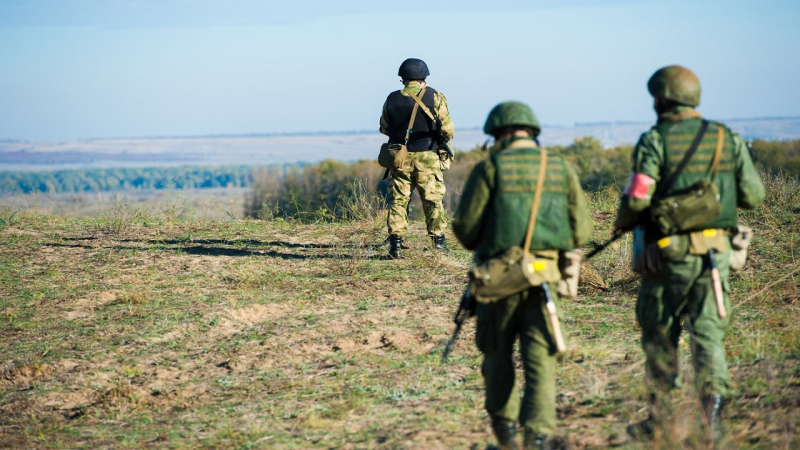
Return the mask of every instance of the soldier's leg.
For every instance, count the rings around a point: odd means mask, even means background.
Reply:
[[[411,197],[412,185],[411,172],[406,170],[392,170],[389,193],[389,209],[387,219],[387,226],[389,235],[403,236],[407,230],[408,224],[407,207]]]
[[[526,442],[538,435],[549,436],[554,433],[556,425],[556,375],[556,352],[555,345],[549,330],[544,310],[543,289],[533,288],[524,293],[522,307],[523,319],[520,325],[520,343],[525,380],[525,385],[519,420],[521,425],[525,430]],[[554,296],[556,289],[551,289]]]
[[[439,164],[439,156],[434,152],[429,151],[417,153],[415,161],[416,182],[420,196],[425,216],[427,231],[429,236],[443,236],[447,227],[447,219],[446,212],[443,206],[443,199],[446,191],[442,173]]]
[[[696,258],[703,258],[703,271],[694,284],[690,293],[689,306],[690,323],[689,330],[691,339],[696,382],[705,415],[704,426],[713,442],[718,445],[723,438],[722,414],[731,382],[723,344],[727,328],[730,323],[732,312],[728,284],[730,251],[714,255],[723,285],[723,303],[727,313],[726,319],[720,318],[715,296],[707,256]]]
[[[728,315],[724,320],[719,317],[713,286],[707,261],[703,260],[708,256],[695,256],[703,261],[704,270],[692,287],[689,297],[689,312],[691,323],[690,334],[692,341],[692,347],[696,376],[697,390],[701,396],[716,394],[726,396],[731,382],[723,343],[728,325],[730,324],[732,312],[728,284],[730,252],[716,254],[715,258],[723,285],[724,304]]]
[[[519,403],[515,380],[515,371],[513,359],[513,346],[517,333],[517,325],[514,314],[519,302],[519,294],[492,304],[477,304],[477,315],[476,342],[479,349],[484,355],[484,359],[481,369],[484,378],[486,395],[485,408],[493,421],[502,421],[515,423],[519,413]]]
[[[651,392],[655,394],[664,394],[677,385],[679,370],[678,364],[677,345],[681,329],[679,315],[674,306],[686,294],[674,293],[667,274],[644,275],[637,301],[637,320],[642,330],[641,342],[646,358],[647,384]]]

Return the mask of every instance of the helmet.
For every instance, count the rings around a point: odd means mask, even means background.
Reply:
[[[535,137],[539,135],[541,128],[539,122],[531,109],[526,105],[519,102],[510,101],[501,103],[494,107],[488,115],[484,128],[485,134],[492,134],[496,129],[511,126],[527,126],[533,128]]]
[[[700,84],[699,80],[693,72],[684,67],[676,65],[662,67],[652,75],[648,82],[648,90],[653,97],[659,97],[680,104],[694,107],[698,106],[700,98]]]
[[[415,58],[407,58],[401,65],[398,71],[398,75],[404,79],[409,80],[424,79],[431,74],[426,64],[423,60]]]

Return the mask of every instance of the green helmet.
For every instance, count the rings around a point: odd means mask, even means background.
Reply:
[[[648,82],[648,90],[653,97],[659,97],[683,105],[695,107],[699,105],[700,95],[700,84],[699,80],[695,74],[687,68],[676,65],[662,67],[652,75]]]
[[[494,134],[495,129],[511,126],[526,126],[531,127],[534,131],[534,137],[538,136],[541,130],[539,122],[531,109],[526,105],[519,102],[510,101],[501,103],[494,107],[488,115],[484,128],[485,134]]]

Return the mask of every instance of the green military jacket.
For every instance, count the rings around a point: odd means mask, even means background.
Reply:
[[[658,122],[651,130],[640,137],[632,156],[632,177],[621,199],[615,226],[621,229],[628,229],[638,224],[646,224],[650,219],[649,214],[643,213],[650,207],[653,196],[667,197],[691,185],[702,177],[710,178],[708,171],[717,140],[717,127],[722,127],[724,143],[715,182],[720,192],[720,201],[722,208],[721,215],[699,228],[734,228],[737,224],[736,207],[748,209],[758,206],[764,199],[765,189],[758,172],[754,167],[747,144],[741,137],[720,123],[711,122],[696,152],[669,192],[660,192],[659,188],[670,176],[679,165],[700,127],[702,117],[692,107],[682,106],[673,111],[660,115]],[[647,182],[643,186],[640,178],[637,186],[630,186],[637,183],[633,177],[643,176]]]
[[[453,232],[466,249],[475,250],[478,259],[490,258],[512,246],[523,244],[539,170],[540,150],[531,138],[513,138],[499,143],[492,152],[491,156],[476,165],[466,183],[453,222]],[[577,174],[573,168],[558,155],[548,151],[548,162],[540,206],[530,250],[570,250],[586,242],[591,236],[593,224]]]

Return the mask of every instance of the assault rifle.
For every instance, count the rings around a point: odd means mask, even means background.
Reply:
[[[454,322],[456,326],[452,335],[446,346],[442,356],[441,363],[444,364],[447,360],[448,356],[451,351],[457,337],[460,332],[465,320],[475,315],[476,303],[474,297],[471,296],[469,290],[469,285],[467,285],[462,296],[459,306],[454,318]]]

